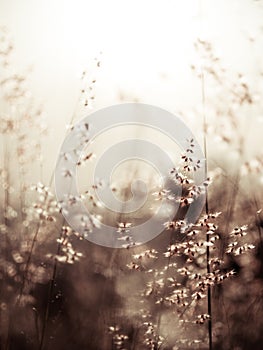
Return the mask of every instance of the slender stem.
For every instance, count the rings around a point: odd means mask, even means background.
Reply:
[[[39,350],[43,350],[45,338],[47,325],[49,317],[51,300],[54,290],[57,271],[57,260],[55,260],[54,263],[53,267],[52,278],[49,285],[47,301],[42,328],[40,339]],[[74,111],[71,116],[70,121],[70,125],[72,124],[74,119],[78,104],[79,98],[75,106]],[[53,169],[49,182],[49,186],[50,188],[54,180],[55,173],[55,169]],[[57,247],[57,255],[59,255],[61,248],[61,243],[59,243]],[[65,224],[65,219],[63,219],[62,226]]]
[[[4,192],[4,208],[3,212],[4,214],[5,236],[5,255],[6,263],[8,260],[8,253],[10,245],[7,228],[9,227],[8,212],[8,207],[10,203],[9,193],[9,189],[8,187],[10,183],[10,178],[9,180],[10,175],[9,170],[10,170],[9,163],[8,140],[6,139],[5,139],[4,146],[4,169],[6,172],[6,184]],[[11,333],[10,327],[11,329],[10,319],[11,315],[9,310],[9,316],[8,314],[9,321],[8,325],[7,332],[4,338],[4,349],[7,350],[10,348],[10,331]],[[6,266],[5,268],[5,277],[6,279],[8,275],[7,273]],[[12,313],[12,309],[11,307],[11,311]]]
[[[206,135],[207,125],[205,107],[205,87],[204,74],[203,69],[201,74],[202,96],[202,104],[203,112],[202,110],[203,118],[203,133],[204,135],[203,140],[203,144],[205,159],[205,178],[207,178],[208,171],[207,156],[207,144]],[[212,301],[211,288],[212,287],[208,286],[207,293],[207,308],[209,317],[208,322],[209,347],[209,350],[212,350]],[[210,272],[210,252],[209,245],[207,245],[206,250],[206,258],[207,274],[211,273]],[[205,189],[205,211],[208,216],[209,211],[208,198],[208,191],[206,186]],[[206,234],[206,241],[209,242],[209,236],[210,235]]]
[[[258,229],[259,241],[259,245],[261,250],[263,247],[263,239],[262,228],[260,224],[261,220],[261,215],[259,211],[258,213],[259,207],[258,201],[255,194],[254,197],[254,204],[256,208],[257,211],[255,217],[256,225]],[[260,265],[260,270],[262,273],[263,269],[263,262],[261,258]]]
[[[167,288],[168,275],[169,271],[170,263],[171,259],[171,255],[169,255],[167,262],[167,269],[166,269],[163,277],[164,283],[162,290],[161,298],[160,307],[162,307],[164,303],[164,299]],[[158,342],[160,334],[161,318],[162,317],[161,310],[158,314],[157,324],[156,331],[156,342],[158,345]],[[172,245],[173,235],[175,231],[171,231],[170,235],[169,246],[171,246]]]
[[[45,335],[46,333],[46,329],[49,317],[50,308],[50,304],[52,301],[51,299],[52,297],[55,285],[55,282],[57,270],[57,260],[55,260],[53,268],[52,278],[50,283],[49,286],[47,303],[43,324],[40,341],[39,350],[42,350],[44,346]],[[57,255],[59,255],[61,246],[60,242],[57,247]]]
[[[35,245],[37,241],[37,237],[42,223],[42,220],[38,222],[36,230],[33,238],[31,243],[30,250],[26,261],[25,270],[22,279],[22,281],[20,289],[20,293],[18,297],[16,302],[16,306],[18,305],[20,301],[23,294],[26,282],[28,276],[28,272],[29,266],[31,262],[32,257]]]

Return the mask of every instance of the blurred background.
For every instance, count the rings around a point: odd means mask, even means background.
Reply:
[[[0,5],[0,130],[1,134],[0,159],[1,210],[0,237],[0,349],[11,350],[33,349],[144,350],[222,349],[245,350],[262,349],[263,303],[262,185],[263,79],[263,1],[249,0],[101,1],[1,0]],[[208,191],[208,212],[222,212],[221,216],[208,217],[216,222],[213,233],[218,241],[211,249],[211,275],[207,275],[206,250],[197,245],[198,259],[190,259],[184,251],[178,258],[170,255],[172,245],[185,240],[178,225],[164,227],[164,233],[143,247],[117,250],[96,246],[81,237],[68,226],[62,215],[61,203],[56,203],[53,180],[53,172],[60,148],[69,128],[93,111],[123,102],[140,102],[155,105],[182,117],[205,151],[208,163],[208,176],[214,179]],[[118,138],[125,138],[125,130],[111,130],[97,138],[87,151],[87,163],[80,175],[84,179],[97,162],[95,156],[111,146]],[[119,234],[125,234],[130,225],[121,213],[112,219],[99,206],[92,187],[85,195],[88,205],[114,225]],[[114,187],[120,199],[130,198],[129,188],[140,165],[134,164],[116,171],[114,181],[121,180],[120,191]],[[181,153],[174,149],[164,135],[158,139],[154,130],[146,134],[178,158]],[[144,167],[144,179],[161,198],[164,194],[153,180],[155,172]],[[193,284],[199,277],[205,284],[198,295]],[[86,225],[93,226],[99,223],[94,216]],[[212,300],[205,298],[211,282]],[[207,315],[209,302],[212,307],[211,323]],[[182,216],[187,205],[184,201],[178,217]],[[232,243],[233,229],[238,237]],[[140,220],[150,213],[141,212]],[[67,198],[74,204],[79,198]],[[191,232],[190,244],[196,241]],[[141,129],[144,138],[147,131]]]

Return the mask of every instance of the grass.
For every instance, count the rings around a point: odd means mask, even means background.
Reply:
[[[210,43],[198,39],[195,45],[197,52],[203,59],[201,76],[197,66],[192,65],[193,72],[200,81],[203,110],[198,117],[203,123],[204,150],[207,161],[207,179],[211,175],[212,183],[208,180],[198,186],[192,182],[192,172],[198,171],[199,163],[191,159],[191,141],[187,152],[181,155],[181,162],[168,174],[174,185],[184,187],[179,199],[173,189],[161,188],[154,195],[164,197],[171,202],[178,200],[181,206],[177,216],[165,223],[163,233],[145,246],[134,247],[130,241],[124,241],[125,249],[117,250],[93,245],[67,225],[61,213],[61,203],[57,203],[52,189],[53,173],[48,186],[39,182],[32,186],[30,176],[34,164],[41,169],[45,166],[41,159],[42,142],[46,129],[43,125],[42,111],[33,100],[27,98],[26,75],[9,73],[13,48],[8,39],[7,33],[3,32],[0,53],[2,74],[1,117],[0,129],[2,138],[0,178],[1,219],[0,228],[1,250],[0,269],[1,284],[0,291],[0,339],[1,349],[73,349],[158,349],[261,349],[263,319],[262,296],[262,200],[260,196],[262,185],[260,178],[263,166],[260,156],[260,149],[251,159],[247,155],[246,142],[247,132],[239,117],[262,110],[243,74],[237,72],[235,81],[230,78]],[[184,214],[189,205],[201,195],[207,196],[204,213],[193,226],[184,221]],[[85,109],[94,99],[94,79],[87,84],[85,72],[82,78],[83,87],[80,93],[80,102]],[[128,219],[120,212],[116,224],[116,233],[123,239],[136,221],[131,215]],[[99,208],[93,185],[85,197],[106,222],[110,215]],[[229,153],[220,158],[215,151],[224,145]],[[216,85],[217,94],[208,97],[205,92]],[[72,125],[78,113],[77,108],[68,124]],[[92,157],[86,157],[79,164],[90,162]],[[16,113],[8,113],[10,106],[16,107]],[[39,140],[32,144],[32,134]],[[221,140],[217,145],[214,141],[215,136]],[[78,199],[68,198],[73,202]]]

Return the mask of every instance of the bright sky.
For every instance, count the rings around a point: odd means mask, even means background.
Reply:
[[[98,81],[96,91],[97,101],[95,107],[99,108],[118,103],[120,91],[127,101],[138,98],[143,102],[157,105],[173,112],[200,102],[201,96],[200,85],[191,79],[190,64],[195,58],[193,43],[199,34],[213,42],[217,52],[230,68],[239,69],[248,74],[253,74],[253,70],[262,57],[262,51],[253,56],[248,53],[248,37],[257,36],[262,25],[263,7],[261,1],[245,0],[168,0],[161,1],[135,0],[131,1],[115,0],[106,1],[98,0],[22,0],[0,0],[0,23],[8,28],[16,48],[16,59],[13,64],[21,70],[32,64],[33,68],[30,82],[33,93],[37,100],[43,102],[49,124],[53,131],[54,144],[60,145],[63,133],[59,132],[60,137],[54,137],[58,130],[62,130],[69,120],[78,97],[80,72],[85,68],[89,69],[94,58],[101,52],[101,67],[96,74],[91,67],[91,74],[95,74]]]

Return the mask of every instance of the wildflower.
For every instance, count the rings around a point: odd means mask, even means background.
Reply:
[[[83,156],[82,155],[80,159],[77,163],[78,167],[79,166],[86,162],[88,160],[95,158],[95,154],[94,156],[93,152],[89,152],[89,153]]]
[[[153,193],[152,195],[156,197],[155,200],[158,201],[165,199],[168,200],[173,200],[175,199],[174,195],[172,195],[170,190],[164,189],[160,189],[162,190]]]
[[[66,177],[71,178],[73,177],[73,173],[72,170],[68,169],[63,169],[62,174],[63,177],[68,178]]]
[[[118,222],[118,227],[117,232],[119,233],[123,233],[131,231],[129,229],[132,225],[131,223],[127,222],[120,222],[119,224]]]
[[[189,198],[187,197],[182,197],[178,199],[177,198],[176,202],[179,202],[182,207],[190,205],[192,202],[193,204],[194,199],[190,197]]]
[[[176,168],[172,168],[170,171],[170,176],[174,181],[176,183],[182,185],[184,184],[187,185],[193,182],[194,181],[188,178],[188,177],[184,175]]]
[[[141,269],[141,265],[137,264],[133,262],[130,263],[126,265],[129,269],[137,270],[140,270]]]
[[[157,255],[157,251],[154,249],[149,249],[151,250],[146,250],[143,252],[138,254],[134,254],[133,256],[135,259],[150,258],[157,258],[156,253]]]
[[[247,233],[248,225],[242,225],[244,226],[236,227],[231,231],[230,236],[233,237],[238,236],[242,237],[246,235]]]
[[[72,161],[72,157],[71,157],[70,153],[67,152],[63,152],[61,155],[62,158],[66,161]]]
[[[204,324],[206,320],[210,319],[210,315],[206,314],[200,314],[202,315],[198,315],[196,322],[198,324]]]

